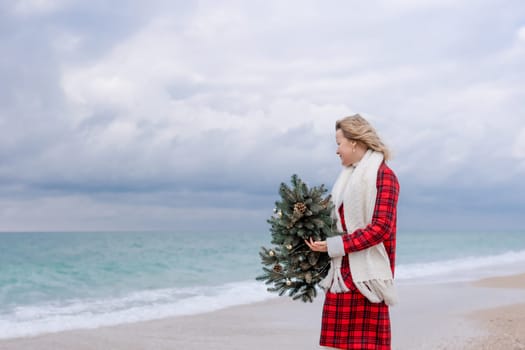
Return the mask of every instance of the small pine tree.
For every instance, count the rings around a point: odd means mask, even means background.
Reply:
[[[260,255],[263,266],[263,274],[255,279],[274,285],[267,290],[278,293],[282,296],[286,293],[295,300],[299,299],[312,302],[317,294],[316,286],[326,275],[329,269],[330,259],[326,253],[313,252],[303,241],[308,239],[323,240],[338,233],[331,230],[335,225],[331,214],[333,207],[329,196],[323,197],[327,191],[324,185],[310,189],[295,173],[291,178],[291,188],[284,183],[280,184],[279,193],[282,200],[275,203],[274,215],[268,219],[272,238],[271,243],[275,245],[272,249],[261,247]]]

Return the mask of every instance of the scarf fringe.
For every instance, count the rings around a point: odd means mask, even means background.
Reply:
[[[394,305],[398,303],[398,298],[397,291],[395,287],[393,279],[387,279],[383,280],[379,279],[373,279],[366,281],[354,281],[355,285],[362,295],[366,297],[371,303],[379,303],[383,301],[390,306]],[[340,269],[344,256],[332,258],[330,268],[327,275],[319,284],[325,291],[329,291],[333,293],[343,293],[351,291],[346,285],[342,276]]]
[[[320,282],[320,286],[326,291],[329,290],[333,293],[342,293],[350,291],[346,285],[342,276],[341,271],[342,257],[336,257],[331,259],[330,268],[326,277]]]
[[[354,283],[359,290],[367,299],[373,303],[379,303],[383,301],[390,306],[397,304],[398,300],[397,292],[394,283],[393,279],[385,280],[379,280],[375,279],[370,281],[354,282]]]

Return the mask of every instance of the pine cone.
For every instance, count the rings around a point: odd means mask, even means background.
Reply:
[[[283,269],[281,265],[279,264],[277,264],[273,266],[273,271],[277,273],[281,273]]]
[[[299,202],[294,204],[294,214],[304,214],[306,212],[307,208],[305,204],[301,202]]]
[[[311,273],[309,272],[308,271],[305,275],[305,282],[309,284],[312,283],[312,278],[313,278]]]

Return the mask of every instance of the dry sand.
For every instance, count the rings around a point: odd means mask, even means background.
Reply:
[[[469,316],[476,320],[487,332],[487,335],[471,340],[468,350],[512,350],[525,349],[525,303],[522,304],[516,304],[508,306],[481,310],[471,313]]]
[[[476,323],[486,331],[486,335],[480,337],[472,340],[468,349],[485,350],[512,350],[525,349],[525,303],[520,303],[494,308],[478,310],[469,314],[469,317],[473,319]],[[474,286],[488,288],[515,288],[520,290],[525,296],[525,273],[520,275],[490,278],[481,280],[474,283]]]
[[[34,350],[57,350],[64,349],[81,350],[110,349],[115,350],[162,349],[192,350],[201,349],[224,350],[248,349],[255,350],[294,350],[317,349],[322,303],[322,297],[308,305],[282,297],[264,302],[234,307],[210,313],[94,329],[70,331],[23,338],[0,340],[0,349]],[[525,330],[525,295],[523,287],[525,280],[524,275],[484,280],[473,285],[468,283],[433,284],[421,285],[399,284],[401,303],[391,308],[394,350],[471,349],[523,349],[523,334]],[[515,289],[516,278],[521,281]]]

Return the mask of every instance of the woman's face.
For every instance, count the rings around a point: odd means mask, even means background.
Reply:
[[[356,147],[357,143],[356,141],[347,139],[343,134],[342,130],[338,129],[336,132],[336,142],[338,146],[336,153],[340,157],[342,166],[349,166],[353,164],[359,160],[356,151]]]

